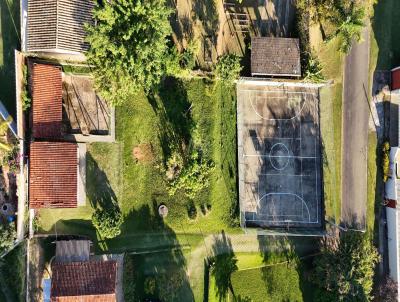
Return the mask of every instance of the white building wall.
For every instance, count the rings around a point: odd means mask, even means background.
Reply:
[[[389,265],[389,273],[391,278],[397,282],[399,281],[399,253],[398,226],[399,211],[390,207],[386,207],[388,238]]]

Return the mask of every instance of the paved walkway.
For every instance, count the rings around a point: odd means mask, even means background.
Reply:
[[[367,192],[367,167],[368,133],[369,111],[368,103],[369,87],[369,29],[365,28],[362,34],[363,43],[355,43],[345,61],[344,78],[343,104],[342,141],[342,200],[341,223],[347,227],[361,230],[365,230],[366,226]]]

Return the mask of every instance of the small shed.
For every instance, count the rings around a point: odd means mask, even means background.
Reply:
[[[93,15],[92,11],[96,2],[89,0],[27,0],[27,51],[32,52],[43,52],[67,54],[79,54],[88,50],[89,45],[85,40],[86,35],[85,24],[93,24]]]
[[[293,38],[258,37],[253,37],[251,44],[251,72],[252,76],[262,76],[285,77],[301,77],[300,49],[299,44],[299,39]]]
[[[90,240],[60,240],[56,242],[56,251],[55,260],[57,263],[64,262],[77,262],[88,261],[90,256]]]

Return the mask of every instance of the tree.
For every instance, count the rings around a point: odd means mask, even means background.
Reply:
[[[229,54],[222,56],[219,58],[217,63],[215,67],[215,75],[224,82],[229,83],[227,84],[232,83],[237,79],[239,78],[240,73],[242,69],[242,67],[240,63],[241,58],[238,56],[234,54]]]
[[[385,277],[384,279],[379,286],[377,292],[376,301],[385,301],[389,302],[394,301],[392,302],[397,301],[397,297],[398,285],[394,280],[389,277]]]
[[[340,1],[336,1],[334,13],[329,17],[331,22],[336,26],[336,30],[333,35],[333,36],[338,38],[340,43],[339,46],[339,51],[346,53],[350,51],[353,41],[360,42],[361,40],[361,32],[365,25],[365,7],[356,1],[338,0]]]
[[[200,151],[196,150],[191,154],[190,159],[186,166],[184,166],[175,179],[170,182],[169,193],[172,197],[178,190],[182,190],[188,198],[193,199],[196,197],[197,193],[204,189],[208,187],[210,183],[209,177],[214,168],[214,164],[210,161],[205,160],[202,155]]]
[[[0,253],[2,253],[6,251],[10,248],[12,247],[16,234],[15,229],[12,224],[4,224],[0,222]]]
[[[319,301],[335,301],[333,297],[338,301],[371,301],[372,297],[371,294],[373,283],[374,269],[380,258],[378,253],[367,233],[363,234],[349,231],[340,235],[340,239],[334,239],[330,242],[325,242],[322,248],[322,255],[314,260],[315,270],[313,276],[313,282],[317,284],[321,290],[320,293]]]
[[[167,37],[172,31],[168,20],[171,10],[166,7],[165,0],[115,0],[113,1],[102,1],[103,5],[97,5],[94,11],[95,25],[87,26],[88,35],[86,40],[91,44],[86,56],[89,64],[95,65],[94,73],[96,85],[103,97],[112,104],[117,105],[122,103],[142,89],[147,92],[158,85],[165,72],[165,60],[167,49]]]
[[[113,238],[119,235],[121,232],[120,228],[123,222],[123,218],[118,208],[114,207],[110,209],[96,209],[92,216],[92,222],[101,236],[104,238]]]

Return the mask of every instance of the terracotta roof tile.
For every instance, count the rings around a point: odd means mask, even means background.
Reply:
[[[259,37],[252,38],[251,47],[251,71],[252,75],[277,76],[292,76],[301,77],[300,49],[299,46],[299,39],[289,38]]]
[[[78,163],[78,157],[77,144],[73,143],[59,142],[33,142],[30,146],[30,159],[29,182],[29,200],[31,208],[41,208],[45,207],[52,208],[69,208],[77,206],[77,185]]]
[[[88,261],[86,262],[56,263],[52,264],[52,274],[51,297],[52,302],[60,301],[65,302],[90,302],[94,301],[99,302],[112,302],[116,301],[116,297],[115,293],[116,289],[116,277],[117,265],[116,261]]]
[[[32,63],[34,64],[30,64],[31,78],[32,106],[32,134],[34,138],[57,138],[61,136],[62,120],[62,77],[60,68],[57,66]]]

